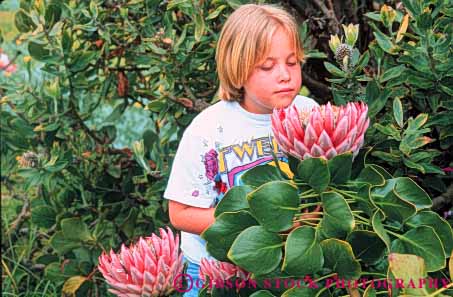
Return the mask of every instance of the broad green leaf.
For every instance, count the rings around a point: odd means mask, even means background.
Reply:
[[[428,278],[425,268],[425,263],[424,259],[420,257],[415,255],[407,254],[391,253],[388,257],[389,267],[395,278],[402,280],[404,284],[408,284],[402,290],[404,294],[411,296],[426,296],[433,292],[435,288],[429,288],[427,283],[421,287],[419,285],[419,280],[424,280]],[[410,284],[411,280],[413,283],[415,280],[415,288],[411,288]]]
[[[259,187],[264,184],[268,182],[275,181],[281,181],[288,180],[288,177],[283,173],[275,166],[270,165],[268,164],[257,166],[245,172],[240,178],[241,182],[246,185],[253,187]]]
[[[404,65],[399,65],[386,70],[381,76],[380,81],[382,83],[383,83],[394,78],[396,78],[400,76],[406,69]]]
[[[45,228],[49,228],[53,226],[56,222],[56,215],[57,215],[55,211],[52,207],[45,205],[39,205],[41,206],[32,207],[31,214],[31,221],[39,227]]]
[[[401,138],[400,131],[392,124],[388,124],[384,126],[382,124],[376,123],[373,126],[380,132],[396,140],[401,140]]]
[[[317,294],[319,291],[319,290],[315,288],[303,287],[301,285],[300,289],[299,287],[295,287],[287,290],[280,296],[282,297],[315,297],[319,295]]]
[[[61,226],[64,237],[68,240],[81,241],[86,241],[92,239],[92,237],[88,229],[88,226],[80,219],[82,218],[67,218],[62,220],[61,221]]]
[[[87,51],[81,51],[75,53],[73,58],[72,59],[70,69],[73,72],[78,72],[83,70],[91,63],[95,64],[97,59],[98,53],[99,52]]]
[[[65,238],[62,231],[57,231],[50,239],[50,246],[54,249],[60,254],[62,255],[73,250],[81,246],[81,242],[79,241],[75,241]]]
[[[44,20],[45,18],[45,23],[47,28],[51,28],[54,24],[60,20],[62,10],[61,8],[62,6],[58,3],[49,3],[46,8],[45,15]]]
[[[386,245],[379,236],[375,233],[370,231],[364,230],[358,230],[354,231],[348,235],[347,240],[350,244],[353,250],[355,256],[360,259],[365,263],[369,264],[373,264],[377,262],[382,256],[385,250]]]
[[[273,232],[285,231],[292,227],[293,223],[293,218],[298,211],[298,207],[300,204],[300,200],[297,189],[287,182],[279,181],[273,181],[265,184],[247,195],[248,202],[250,207],[250,211],[260,224],[267,230]]]
[[[15,14],[15,18],[14,20],[16,28],[21,32],[24,33],[31,31],[34,31],[36,28],[36,26],[29,15],[22,9],[21,9]]]
[[[275,297],[275,295],[273,295],[270,291],[264,290],[260,290],[256,292],[254,292],[254,293],[249,296],[251,297]]]
[[[246,185],[244,186],[235,186],[228,190],[224,196],[220,201],[216,207],[215,211],[214,216],[217,217],[225,212],[231,212],[249,208],[249,206],[247,198],[247,194],[253,191],[252,187]]]
[[[328,161],[328,166],[332,183],[340,185],[346,183],[350,179],[353,159],[352,153],[345,153],[336,156]]]
[[[321,199],[323,207],[323,217],[321,223],[320,230],[323,235],[329,238],[331,237],[344,238],[352,231],[355,225],[355,221],[349,205],[341,194],[334,192],[326,192],[321,194]]]
[[[202,13],[195,13],[194,17],[195,27],[195,39],[197,42],[201,40],[201,38],[204,34],[205,30],[205,24],[204,20],[203,15]]]
[[[330,182],[330,174],[327,162],[324,158],[311,158],[304,160],[298,165],[297,170],[297,177],[303,182],[305,182],[317,192],[320,193],[326,189]]]
[[[221,261],[229,261],[227,255],[228,251],[236,238],[241,232],[247,228],[259,224],[251,215],[248,211],[241,210],[236,212],[224,212],[217,217],[214,223],[199,236],[206,240],[206,249],[212,256]]]
[[[255,274],[262,275],[270,272],[277,268],[282,258],[282,248],[284,244],[279,235],[265,230],[262,226],[253,226],[242,231],[234,241],[228,253],[228,257],[232,262],[246,270]]]
[[[378,30],[375,30],[373,33],[379,46],[386,52],[393,55],[397,53],[397,46],[393,44],[391,39],[387,36]]]
[[[332,74],[336,76],[342,77],[346,77],[346,73],[334,65],[328,62],[324,62],[324,65],[327,71],[328,71]]]
[[[394,190],[396,194],[399,197],[415,205],[418,210],[431,207],[432,206],[432,202],[428,194],[419,186],[411,179],[408,177],[400,177],[395,179],[396,181]]]
[[[330,268],[334,272],[338,272],[338,278],[343,279],[351,280],[355,279],[359,279],[362,271],[360,264],[356,259],[349,243],[341,240],[332,238],[333,239],[327,239],[321,242],[321,246],[323,251],[325,262],[325,267]]]
[[[403,111],[402,104],[399,98],[395,98],[393,102],[393,115],[395,120],[400,128],[402,128],[404,124]]]
[[[440,239],[432,227],[424,226],[420,226],[408,231],[404,235],[399,235],[397,239],[392,242],[391,249],[391,253],[412,254],[422,257],[425,261],[427,272],[433,272],[444,268],[446,264],[445,261],[445,252]]]
[[[366,165],[365,167],[360,173],[356,180],[358,182],[360,182],[375,186],[380,186],[385,184],[385,180],[381,173],[373,166],[369,165]]]
[[[428,226],[433,228],[441,240],[445,251],[445,257],[448,258],[450,254],[453,249],[453,232],[452,228],[448,222],[436,213],[432,211],[423,211],[418,213],[407,221],[406,224],[412,227],[419,226]]]
[[[322,250],[316,237],[316,229],[307,226],[303,226],[293,230],[288,236],[285,243],[285,255],[282,267],[282,269],[292,275],[299,276],[304,276],[308,274],[314,274],[322,268],[324,261]]]
[[[397,181],[397,179],[390,179],[392,180],[387,180],[385,185],[383,186],[374,187],[371,191],[371,197],[374,204],[380,208],[389,219],[397,221],[402,223],[410,217],[416,213],[416,209],[415,205],[411,203],[406,200],[402,199],[394,192],[394,188]]]
[[[51,59],[51,54],[49,50],[45,48],[43,44],[39,44],[34,42],[29,42],[28,46],[28,50],[31,56],[35,59],[39,61],[46,62],[50,57]]]
[[[425,124],[428,120],[428,114],[424,113],[420,113],[415,119],[411,118],[408,121],[408,126],[407,130],[411,131],[415,131],[419,129],[423,126],[425,125]]]
[[[390,250],[391,242],[391,240],[384,227],[382,223],[384,218],[384,217],[380,210],[376,210],[373,215],[371,221],[374,232],[378,235],[385,244],[388,251]]]

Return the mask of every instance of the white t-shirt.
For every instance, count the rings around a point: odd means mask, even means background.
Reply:
[[[260,165],[273,162],[271,151],[272,147],[280,160],[288,162],[285,155],[280,151],[276,142],[273,137],[270,114],[257,114],[251,113],[242,108],[238,102],[221,101],[204,110],[195,117],[184,133],[175,156],[164,198],[173,200],[188,205],[203,208],[215,207],[227,189],[239,184],[239,177],[250,168]],[[181,231],[181,249],[189,261],[199,264],[202,257],[211,258],[205,247],[205,241],[198,235]],[[313,107],[319,105],[312,99],[297,95],[292,104],[309,110]],[[287,167],[287,162],[281,164]]]

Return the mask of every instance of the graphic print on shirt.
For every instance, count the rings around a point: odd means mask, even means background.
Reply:
[[[287,158],[280,150],[274,138],[271,136],[253,139],[249,141],[245,141],[239,144],[235,144],[210,150],[204,155],[203,160],[205,168],[205,175],[210,184],[215,183],[212,187],[216,192],[217,196],[213,205],[215,206],[221,200],[228,189],[235,185],[240,185],[240,177],[248,170],[259,165],[269,164],[276,167],[272,154],[273,152],[278,159],[280,168],[289,176],[293,176],[287,163]]]

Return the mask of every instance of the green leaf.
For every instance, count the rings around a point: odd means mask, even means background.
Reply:
[[[227,255],[228,251],[236,238],[241,232],[247,228],[259,224],[248,211],[241,210],[236,212],[224,212],[217,217],[214,223],[199,236],[206,240],[206,248],[210,255],[221,261],[229,261]]]
[[[46,8],[45,15],[44,20],[45,18],[45,23],[47,28],[51,28],[54,24],[60,20],[62,9],[61,10],[61,5],[56,3],[49,3]]]
[[[372,196],[371,197],[374,204],[378,206],[384,213],[387,217],[398,222],[402,223],[410,217],[416,213],[416,209],[415,205],[401,198],[394,192],[394,188],[398,179],[391,179],[386,181],[385,185],[372,188],[371,192]]]
[[[450,257],[450,254],[453,249],[453,232],[452,228],[448,222],[436,213],[432,211],[422,211],[417,214],[409,219],[406,224],[412,227],[417,226],[428,226],[433,228],[441,240],[445,251],[445,256],[446,258]]]
[[[249,203],[248,205],[247,195],[254,190],[252,187],[244,185],[245,186],[235,186],[228,190],[225,195],[220,201],[216,207],[214,215],[216,218],[220,215],[225,212],[231,212],[241,210],[249,209]]]
[[[328,62],[324,62],[324,65],[327,71],[336,76],[342,77],[346,77],[346,73],[338,68],[332,64]]]
[[[429,272],[433,272],[442,269],[446,266],[445,255],[441,240],[432,227],[424,226],[419,226],[409,231],[402,235],[398,236],[398,238],[392,242],[391,251],[392,253],[411,254],[417,255],[423,258],[426,264],[426,270]]]
[[[371,165],[366,165],[365,167],[360,173],[356,180],[358,182],[360,182],[375,186],[385,185],[385,180],[382,174],[377,170],[375,166]]]
[[[374,231],[386,245],[388,251],[390,250],[391,242],[391,240],[389,236],[382,223],[384,219],[384,217],[381,211],[380,210],[376,210],[373,215],[371,219],[372,226]]]
[[[154,112],[160,112],[167,106],[166,102],[162,101],[154,100],[147,105],[148,109]]]
[[[275,295],[274,295],[270,292],[266,290],[260,290],[256,292],[254,292],[254,293],[249,296],[251,297],[275,297]]]
[[[320,230],[323,235],[329,238],[331,237],[344,238],[352,231],[355,225],[354,217],[348,204],[342,195],[335,192],[326,192],[321,194],[321,199],[323,207],[323,217],[321,223]]]
[[[379,95],[377,99],[371,102],[369,106],[368,116],[371,118],[375,117],[385,106],[387,102],[388,99],[392,93],[391,89],[387,88],[386,88],[381,91],[379,91]]]
[[[300,201],[298,194],[297,188],[286,182],[278,181],[273,181],[263,185],[254,191],[249,193],[247,197],[251,213],[266,230],[273,232],[285,231],[292,227],[293,223],[293,218],[298,211],[298,208]]]
[[[22,9],[20,9],[15,15],[15,20],[14,18],[15,25],[19,32],[24,33],[35,30],[37,26],[36,25],[28,14]]]
[[[203,14],[200,10],[200,13],[195,13],[194,17],[195,27],[195,39],[198,43],[200,41],[202,36],[204,35],[205,29],[205,24],[203,16]]]
[[[379,81],[382,83],[383,83],[389,80],[396,78],[400,76],[405,72],[406,68],[404,65],[399,65],[386,70],[381,76]]]
[[[285,243],[285,255],[282,267],[282,269],[292,275],[299,276],[303,276],[316,273],[323,267],[324,260],[322,250],[316,237],[316,229],[307,226],[303,226],[295,229],[289,234]]]
[[[51,237],[49,242],[51,247],[57,251],[58,253],[62,255],[75,249],[81,246],[81,242],[79,241],[75,241],[65,238],[62,231],[58,231]]]
[[[52,207],[45,205],[39,205],[41,206],[32,207],[31,216],[31,221],[39,227],[45,228],[49,228],[53,226],[56,222],[56,213]]]
[[[352,247],[355,256],[360,259],[365,263],[369,264],[373,264],[380,260],[384,253],[386,245],[381,239],[378,234],[370,231],[364,230],[357,230],[349,234],[347,240]]]
[[[330,180],[330,174],[327,162],[324,158],[310,158],[305,160],[304,160],[298,165],[297,170],[297,177],[303,182],[305,182],[317,192],[320,193],[326,189],[329,184]]]
[[[400,131],[392,124],[388,124],[385,126],[382,125],[378,123],[375,123],[373,126],[380,132],[396,140],[401,140],[401,138]]]
[[[343,154],[338,155],[328,161],[328,167],[330,174],[331,178],[331,182],[338,185],[344,184],[350,179],[351,175],[352,166],[353,158],[352,153],[348,152]]]
[[[338,272],[338,279],[346,279],[351,280],[359,278],[361,273],[361,268],[360,263],[356,260],[351,247],[349,243],[341,240],[332,238],[333,239],[327,239],[321,242],[321,246],[323,251],[325,262],[324,266],[330,268],[334,272]]]
[[[408,285],[403,288],[403,292],[405,296],[427,296],[435,290],[434,288],[428,288],[428,284],[426,284],[422,287],[419,287],[418,280],[424,280],[428,278],[425,268],[425,261],[421,257],[414,255],[393,253],[388,256],[389,267],[395,278],[402,280],[404,284],[410,284],[411,281],[416,281],[416,285],[412,289],[410,285]]]
[[[240,181],[244,184],[253,187],[259,187],[268,182],[277,181],[284,181],[290,179],[275,166],[270,165],[268,164],[257,166],[247,171],[240,177]]]
[[[33,42],[29,42],[28,46],[28,50],[31,56],[35,59],[39,61],[45,62],[49,60],[51,57],[50,51],[47,49],[45,49],[44,45]]]
[[[78,72],[84,70],[90,63],[91,61],[94,65],[96,63],[98,52],[88,51],[79,51],[81,52],[76,52],[73,58],[72,59],[70,69],[73,72]]]
[[[282,297],[317,297],[320,290],[316,289],[318,288],[302,287],[302,285],[299,289],[299,287],[295,287],[285,291],[281,296]]]
[[[228,253],[228,257],[232,262],[246,270],[255,274],[262,275],[270,272],[277,268],[282,258],[282,247],[284,244],[278,234],[273,233],[266,231],[262,226],[253,226],[242,231],[233,243]]]
[[[403,112],[402,104],[399,98],[395,98],[393,102],[393,115],[396,121],[400,128],[403,128],[404,123]]]
[[[415,119],[411,118],[408,121],[408,125],[407,130],[412,131],[416,131],[425,125],[425,124],[428,120],[428,114],[424,113],[419,113]]]
[[[373,33],[379,46],[386,52],[393,55],[397,53],[398,52],[397,47],[397,46],[393,44],[391,38],[387,36],[378,30],[375,30]]]
[[[88,226],[80,219],[82,218],[67,218],[62,220],[61,221],[61,226],[64,237],[68,240],[79,241],[84,241],[91,240],[93,239],[88,229]]]
[[[428,194],[419,186],[411,179],[408,177],[400,177],[396,178],[395,193],[401,198],[405,200],[410,202],[416,206],[417,210],[420,210],[425,208],[429,208],[432,206],[432,202]]]

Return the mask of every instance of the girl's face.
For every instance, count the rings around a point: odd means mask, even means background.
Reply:
[[[271,41],[271,46],[268,55],[260,62],[255,67],[252,73],[243,86],[245,91],[244,100],[241,102],[241,106],[248,111],[253,113],[264,114],[272,113],[273,108],[281,108],[289,106],[300,90],[302,81],[301,74],[301,67],[296,55],[295,47],[288,35],[281,27],[274,32]]]

